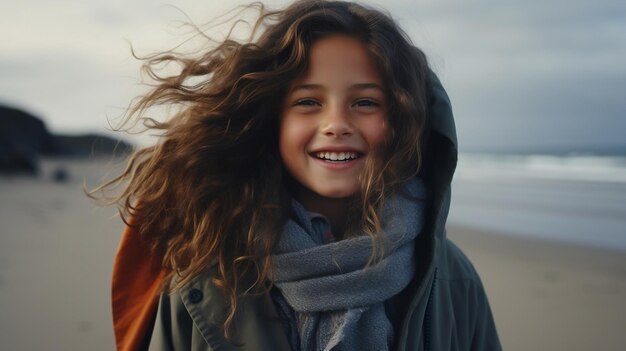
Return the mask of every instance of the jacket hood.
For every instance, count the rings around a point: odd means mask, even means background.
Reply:
[[[428,203],[427,213],[428,219],[432,220],[431,229],[439,239],[443,239],[445,232],[444,228],[450,205],[450,185],[456,168],[458,155],[456,128],[449,98],[438,77],[431,70],[430,79],[431,90],[429,100],[429,113],[423,139],[422,150],[423,161],[420,175],[425,181],[430,193],[430,199]]]
[[[431,89],[430,112],[432,131],[441,135],[448,139],[451,144],[452,144],[454,153],[456,153],[458,149],[455,123],[449,98],[438,77],[431,71],[430,80],[431,78]]]
[[[159,295],[163,286],[164,272],[161,267],[161,258],[154,255],[148,244],[141,239],[131,223],[124,232],[115,258],[112,283],[112,302],[114,331],[118,350],[137,350],[143,345],[156,316]],[[444,227],[450,203],[450,185],[457,162],[457,142],[455,125],[449,98],[437,76],[432,71],[429,78],[431,86],[429,101],[429,114],[423,135],[422,156],[422,169],[419,176],[423,178],[430,193],[426,211],[428,218],[426,231],[433,234],[420,244],[424,248],[429,248],[431,259],[436,246],[434,242],[444,239],[445,234]]]

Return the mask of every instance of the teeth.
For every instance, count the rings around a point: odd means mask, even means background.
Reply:
[[[318,152],[315,156],[319,158],[334,161],[346,161],[350,160],[355,159],[357,158],[357,154],[354,152]]]

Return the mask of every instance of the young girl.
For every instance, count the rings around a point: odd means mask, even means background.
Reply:
[[[469,260],[445,236],[445,223],[450,201],[450,185],[457,158],[456,136],[449,101],[437,77],[429,70],[425,57],[386,14],[351,2],[298,1],[280,12],[262,12],[249,43],[226,40],[198,57],[179,56],[170,52],[150,58],[146,67],[156,81],[154,89],[140,100],[133,113],[140,114],[151,106],[172,104],[181,111],[164,123],[153,123],[153,128],[165,131],[157,144],[134,153],[125,172],[107,185],[124,184],[118,200],[127,225],[116,259],[113,280],[113,310],[117,347],[121,350],[494,350],[501,349],[483,287]],[[150,68],[165,63],[180,64],[180,74],[161,78]]]

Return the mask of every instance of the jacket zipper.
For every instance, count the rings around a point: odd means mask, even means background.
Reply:
[[[432,301],[434,296],[434,292],[436,288],[437,278],[437,274],[438,270],[439,269],[435,268],[433,279],[433,283],[431,289],[428,299],[424,325],[424,351],[430,351],[430,343],[431,325],[432,311],[431,313],[432,305]]]

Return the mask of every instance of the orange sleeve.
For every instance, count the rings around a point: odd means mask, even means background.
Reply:
[[[138,350],[145,338],[147,333],[155,318],[164,275],[160,258],[155,256],[152,251],[132,227],[127,226],[124,232],[115,258],[112,279],[112,301],[113,323],[117,349],[125,351]]]

